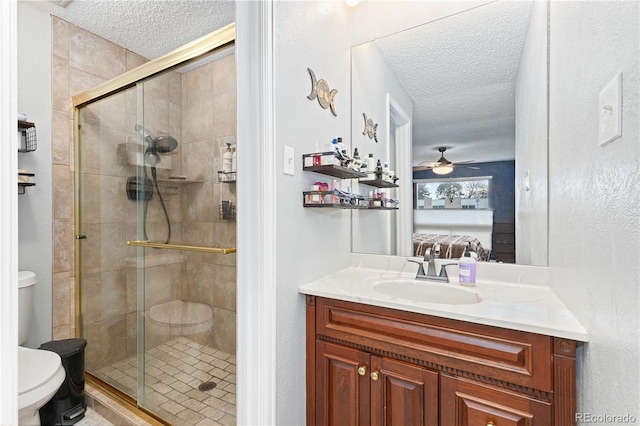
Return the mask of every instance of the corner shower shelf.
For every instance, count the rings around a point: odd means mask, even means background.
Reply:
[[[152,248],[165,249],[175,250],[192,251],[209,253],[222,254],[228,254],[236,252],[236,248],[223,248],[200,246],[186,245],[172,244],[168,244],[159,242],[143,241],[127,241],[127,246],[132,246]]]
[[[218,182],[223,183],[235,183],[236,181],[236,172],[230,172],[218,171]]]

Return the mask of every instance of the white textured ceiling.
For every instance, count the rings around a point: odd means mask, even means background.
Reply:
[[[500,1],[476,8],[376,40],[378,46],[405,89],[414,101],[413,150],[414,165],[424,161],[434,162],[440,157],[436,147],[449,146],[445,157],[451,161],[474,160],[478,162],[515,159],[515,81],[532,5],[530,1]]]
[[[375,40],[402,84],[414,101],[413,151],[414,163],[438,160],[438,146],[450,147],[445,156],[452,161],[474,160],[478,162],[514,159],[515,103],[514,93],[516,74],[531,10],[531,1],[500,1],[476,7],[478,2],[468,4],[472,9]],[[150,59],[158,57],[184,44],[235,21],[235,0],[74,0],[63,8],[52,1],[34,0],[21,0]],[[384,22],[385,17],[381,16],[367,20]]]
[[[148,59],[154,59],[193,40],[235,21],[235,0],[74,0],[66,8],[49,1],[35,0],[21,0],[60,18],[141,55]]]

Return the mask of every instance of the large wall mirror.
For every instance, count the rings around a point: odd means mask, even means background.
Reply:
[[[368,34],[373,40],[352,46],[352,149],[357,147],[362,157],[372,154],[392,169],[399,178],[399,188],[384,190],[382,195],[399,198],[401,207],[395,211],[352,211],[352,252],[399,255],[418,255],[434,242],[441,242],[450,257],[457,257],[457,248],[470,242],[481,250],[485,260],[541,266],[548,265],[548,190],[547,167],[548,145],[548,3],[536,1],[497,1],[488,2],[399,2],[393,11],[393,22],[406,22],[406,28],[385,26],[386,34]],[[358,18],[380,13],[392,13],[374,2],[364,2],[367,9],[354,12],[354,39],[363,38],[365,22]],[[370,124],[377,125],[375,139],[370,136]],[[454,164],[443,168],[443,158]],[[372,191],[360,185],[360,193]]]

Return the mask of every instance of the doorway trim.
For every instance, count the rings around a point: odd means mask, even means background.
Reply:
[[[237,356],[237,425],[276,425],[276,206],[273,194],[276,178],[276,167],[273,38],[273,2],[242,2],[237,2],[238,35],[236,44],[237,66],[237,114],[238,164],[237,195],[238,199],[237,272],[238,351]]]
[[[412,184],[413,178],[412,174],[411,159],[412,148],[411,117],[388,92],[386,96],[387,122],[387,127],[389,134],[387,134],[387,140],[392,140],[390,133],[392,128],[396,128],[394,137],[396,150],[396,174],[400,182],[404,182],[398,189],[398,198],[405,201],[399,205],[398,217],[396,233],[396,247],[398,256],[412,256],[412,202]]]

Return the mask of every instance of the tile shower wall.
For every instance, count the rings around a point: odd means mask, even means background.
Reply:
[[[228,56],[220,60],[184,74],[169,73],[145,84],[145,126],[155,135],[170,134],[180,141],[179,148],[169,156],[173,169],[158,169],[159,178],[181,174],[203,183],[184,185],[177,188],[161,186],[172,224],[172,242],[231,247],[235,247],[235,222],[221,221],[218,215],[220,200],[229,200],[235,205],[235,185],[217,183],[217,171],[221,169],[221,158],[226,142],[235,144],[235,56]],[[117,353],[87,353],[87,367],[92,368],[135,353],[136,335],[135,249],[124,249],[123,240],[135,238],[136,204],[123,198],[124,182],[135,166],[123,164],[121,157],[137,139],[135,132],[136,91],[131,89],[123,94],[100,101],[100,115],[93,116],[91,107],[85,112],[84,138],[95,140],[83,159],[90,174],[92,165],[99,166],[101,175],[86,175],[87,194],[100,195],[85,201],[99,208],[95,218],[87,211],[87,226],[103,238],[94,238],[85,263],[87,289],[85,303],[84,334],[105,344],[95,346],[120,348]],[[53,291],[53,339],[75,336],[74,303],[74,177],[72,115],[71,96],[147,62],[144,58],[55,17],[52,24],[53,148],[53,226],[54,230]],[[151,266],[147,269],[149,306],[173,299],[181,299],[213,305],[214,330],[205,344],[231,353],[235,352],[236,319],[235,312],[235,255],[213,255],[185,252],[159,255],[150,260]],[[161,240],[166,232],[163,213],[155,196],[148,211],[148,231],[150,239]],[[117,340],[126,335],[126,342]]]
[[[93,87],[143,63],[145,59],[64,21],[52,16],[52,115],[53,205],[53,339],[60,339],[75,336],[74,243],[74,181],[75,177],[73,147],[73,114],[72,95]],[[124,99],[122,95],[108,102],[100,122],[95,118],[87,122],[87,137],[100,138],[99,125],[104,126],[105,132],[109,132],[110,139],[125,142],[124,120],[117,124],[118,119],[124,119],[124,108],[119,110],[120,104],[124,107]],[[121,203],[114,203],[105,214],[105,218],[88,218],[99,232],[100,223],[109,223],[115,229],[124,231],[125,222]],[[88,152],[85,160],[92,165],[107,164],[106,156],[113,154],[106,150],[100,150],[98,144],[95,150]],[[116,268],[108,268],[111,276],[99,277],[114,285],[113,291],[119,286]],[[123,256],[118,255],[116,250],[98,262],[121,264]],[[108,179],[117,181],[122,179],[118,170],[111,170]],[[99,183],[90,179],[87,183],[90,187]],[[99,247],[102,251],[108,247]],[[113,195],[100,193],[109,197]],[[121,293],[115,290],[113,294]],[[92,312],[96,317],[98,313]]]
[[[202,184],[189,185],[185,187],[183,238],[191,244],[220,247],[236,247],[236,221],[221,220],[219,211],[222,200],[228,200],[236,206],[236,185],[232,183],[219,183],[217,172],[222,170],[222,156],[227,143],[234,145],[236,141],[236,83],[235,54],[223,58],[183,74],[182,79],[183,130],[182,134],[183,152],[182,172],[188,179],[205,180]],[[235,355],[236,340],[236,254],[218,255],[191,252],[185,252],[186,272],[183,295],[186,300],[198,302],[213,306],[214,331],[210,333],[208,342],[198,342]]]

